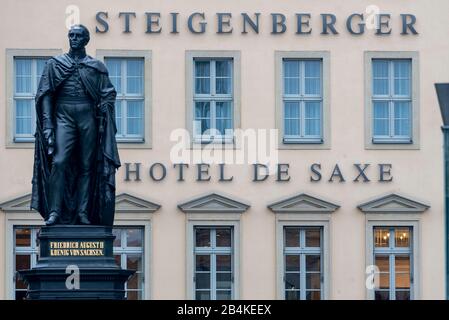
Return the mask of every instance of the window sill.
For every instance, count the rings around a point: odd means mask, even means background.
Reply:
[[[308,144],[315,144],[313,145],[319,144],[323,144],[323,139],[321,138],[307,139],[283,138],[283,144],[288,144],[286,145],[295,144],[303,144],[301,145]]]

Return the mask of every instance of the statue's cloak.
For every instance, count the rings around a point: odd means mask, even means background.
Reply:
[[[108,72],[103,63],[87,55],[85,58],[78,62],[79,73],[82,81],[95,104],[96,112],[99,112],[99,105],[107,104],[107,112],[97,119],[98,135],[96,149],[95,177],[91,188],[92,192],[89,198],[89,208],[88,217],[92,224],[112,226],[114,220],[115,200],[115,172],[121,166],[115,137],[116,131],[114,108],[116,92],[108,77]],[[31,208],[37,210],[45,220],[49,217],[48,184],[51,169],[52,158],[47,153],[47,143],[43,135],[42,98],[47,94],[55,95],[61,85],[75,70],[75,62],[67,53],[48,60],[40,80],[35,100],[36,112],[36,121],[34,166],[33,170]],[[79,170],[79,152],[75,149],[65,172],[65,186],[63,203],[61,207],[60,223],[67,224],[77,224],[77,178]],[[54,100],[52,113],[56,109]]]

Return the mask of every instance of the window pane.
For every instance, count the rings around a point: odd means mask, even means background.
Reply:
[[[121,233],[122,229],[118,228],[114,228],[112,231],[112,232],[115,237],[113,244],[114,247],[121,247]]]
[[[319,61],[304,61],[305,69],[305,94],[314,95],[320,95],[321,93],[321,62]]]
[[[118,58],[105,58],[105,63],[109,73],[109,77],[114,87],[118,94],[122,93],[121,82],[121,78],[122,74],[121,69],[122,59]]]
[[[208,272],[204,273],[196,273],[196,282],[195,280],[196,285],[196,289],[210,289],[210,273]]]
[[[231,102],[227,102],[219,101],[221,102],[216,102],[216,128],[221,135],[225,135],[226,134],[226,130],[228,130],[232,129],[232,121]]]
[[[196,271],[210,271],[210,256],[208,255],[196,255]]]
[[[127,245],[129,247],[141,247],[143,242],[143,236],[142,229],[136,228],[128,228],[130,229],[126,229],[126,233]]]
[[[141,300],[142,298],[142,292],[141,290],[137,291],[135,290],[131,290],[133,291],[127,291],[126,294],[126,299],[129,300]]]
[[[396,300],[410,300],[410,291],[396,291]]]
[[[410,96],[411,88],[411,80],[410,82],[411,74],[411,60],[393,60],[394,76],[394,91],[395,95]]]
[[[307,229],[305,230],[306,238],[306,247],[320,247],[320,237],[321,233],[320,229]]]
[[[229,94],[232,92],[231,87],[231,62],[229,61],[216,61],[216,93],[219,94]]]
[[[231,284],[232,286],[231,279],[231,273],[217,273],[216,278],[217,276],[217,283],[216,285],[217,289],[231,289]]]
[[[321,103],[319,102],[305,102],[305,135],[309,135],[316,136],[320,135],[320,130],[321,132],[320,126],[321,122],[320,118],[321,108]]]
[[[376,291],[375,294],[375,300],[389,300],[389,291],[385,291],[387,290],[383,291]]]
[[[396,228],[395,231],[395,246],[398,247],[409,247],[410,245],[410,229],[408,228]]]
[[[320,289],[321,285],[321,274],[319,273],[307,273],[306,276],[306,288],[309,289]]]
[[[284,94],[299,94],[299,86],[300,62],[297,60],[284,60]]]
[[[231,291],[227,290],[225,291],[218,291],[216,294],[217,301],[218,300],[231,300]]]
[[[285,276],[285,288],[286,290],[293,289],[300,289],[300,274],[298,273],[286,273]]]
[[[285,291],[285,294],[286,300],[300,300],[300,291],[296,290],[288,290],[290,291]]]
[[[38,85],[44,69],[47,59],[45,58],[37,58],[36,61],[36,72],[35,85],[36,90],[38,86]]]
[[[390,269],[389,268],[390,263],[389,262],[389,256],[387,255],[376,255],[375,258],[375,265],[378,267],[380,272],[389,272]]]
[[[210,291],[206,290],[207,291],[196,291],[196,300],[210,300]]]
[[[285,246],[288,247],[299,247],[300,245],[300,237],[299,239],[300,229],[298,228],[285,228]]]
[[[210,237],[210,229],[206,228],[196,228],[195,231],[196,229],[195,235],[196,233],[196,247],[209,247],[211,246]]]
[[[16,228],[15,231],[15,246],[18,247],[31,247],[31,229],[27,228]]]
[[[127,266],[126,264],[127,269],[128,269],[141,272],[143,270],[142,267],[142,255],[138,254],[128,254],[127,257]]]
[[[16,255],[15,257],[16,261],[15,266],[15,271],[26,270],[31,268],[31,255]],[[21,280],[19,275],[17,272],[16,277],[16,289],[26,289],[27,285]]]
[[[321,298],[321,292],[319,291],[307,291],[306,294],[306,300],[320,300]]]
[[[396,256],[395,259],[395,272],[398,273],[406,273],[410,274],[410,257],[408,256]]]
[[[31,94],[32,70],[32,59],[15,59],[15,93],[27,93]]]
[[[306,270],[307,272],[312,271],[318,271],[318,273],[321,269],[320,260],[320,255],[306,255]]]
[[[390,287],[390,273],[380,273],[377,275],[379,278],[379,289],[389,289]]]
[[[299,102],[285,102],[284,104],[285,120],[285,134],[288,135],[300,135],[300,120],[299,122],[300,114],[300,107]]]
[[[389,62],[386,60],[373,60],[373,95],[389,95],[389,79],[388,81],[389,73]]]
[[[29,99],[17,99],[15,104],[16,106],[16,134],[27,135],[32,135],[32,106],[33,100]]]
[[[143,136],[143,124],[142,126],[143,118],[143,101],[127,101],[127,134],[134,135],[138,135]]]
[[[114,259],[117,266],[121,267],[121,255],[114,255]]]
[[[300,270],[300,255],[286,255],[285,257],[285,261],[286,271],[292,271],[299,272]]]
[[[208,61],[195,61],[195,93],[200,94],[209,94],[210,92],[210,62]]]
[[[374,237],[375,247],[389,247],[390,232],[388,228],[375,228],[374,231]]]
[[[216,270],[219,271],[230,271],[232,270],[232,266],[231,264],[232,262],[231,255],[217,255],[216,258]]]
[[[123,105],[121,100],[116,100],[115,107],[116,126],[117,128],[117,135],[123,135],[122,122],[122,107]]]
[[[374,102],[374,127],[373,131],[375,136],[388,136],[389,134],[389,106],[388,102]]]
[[[224,229],[216,229],[216,246],[219,247],[231,247],[231,230],[230,228],[226,228]]]
[[[127,280],[126,287],[128,289],[141,289],[142,287],[143,277],[143,273],[141,272],[137,272],[135,273],[134,273],[128,281]]]
[[[410,289],[410,274],[408,273],[396,273],[395,278],[395,282],[396,288],[401,289]]]
[[[198,134],[204,134],[208,132],[209,132],[210,128],[210,102],[196,102],[195,105],[195,124],[194,122],[195,132]]]
[[[408,102],[394,102],[394,117],[395,135],[406,136],[410,136],[410,103]]]
[[[127,71],[127,93],[143,95],[143,69],[144,64],[143,59],[129,59],[126,61]]]

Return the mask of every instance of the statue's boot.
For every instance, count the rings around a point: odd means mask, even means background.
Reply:
[[[49,226],[56,224],[59,218],[59,214],[56,212],[51,212],[48,219],[45,222],[46,225]]]
[[[79,213],[79,218],[80,224],[87,225],[91,224],[91,223],[88,218],[86,213]]]

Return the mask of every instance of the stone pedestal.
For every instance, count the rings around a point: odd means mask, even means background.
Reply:
[[[124,285],[127,280],[134,272],[130,270],[125,270],[116,265],[113,255],[113,241],[115,237],[112,233],[112,227],[98,226],[68,225],[57,225],[41,228],[39,239],[40,254],[36,266],[32,269],[19,271],[20,275],[28,285],[27,299],[36,300],[73,299],[124,299],[125,295]]]

